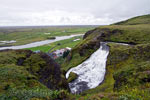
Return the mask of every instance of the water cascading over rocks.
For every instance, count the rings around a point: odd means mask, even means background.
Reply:
[[[100,48],[90,56],[90,58],[85,61],[81,64],[76,67],[72,68],[67,72],[66,77],[67,79],[69,76],[70,72],[73,72],[77,74],[78,76],[78,78],[73,81],[70,84],[69,82],[69,87],[72,93],[77,94],[89,89],[91,89],[97,87],[104,79],[106,71],[106,65],[107,57],[109,53],[109,46],[108,48],[107,43],[101,42]]]

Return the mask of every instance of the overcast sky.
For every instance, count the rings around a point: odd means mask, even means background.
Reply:
[[[132,17],[141,15],[146,14],[150,14],[150,0],[0,0],[0,26],[11,26],[32,25],[99,25],[110,24],[118,21],[127,19]]]

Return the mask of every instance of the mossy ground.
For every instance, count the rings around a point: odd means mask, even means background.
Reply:
[[[33,98],[40,98],[44,100],[45,98],[50,99],[53,94],[53,91],[50,90],[45,86],[38,81],[37,82],[37,77],[31,74],[24,68],[19,66],[13,65],[0,65],[0,78],[1,82],[0,83],[0,99],[3,100],[25,100]],[[49,96],[48,98],[46,97]]]

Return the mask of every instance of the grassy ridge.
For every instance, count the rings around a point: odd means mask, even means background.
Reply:
[[[117,30],[121,31],[113,34],[112,33],[110,37],[105,39],[105,41],[121,42],[130,43],[140,44],[141,43],[146,43],[150,42],[150,34],[149,36],[150,32],[150,24],[143,24],[141,25],[113,25],[100,27],[100,29],[105,28],[106,28],[112,31],[112,32],[116,30]]]
[[[140,16],[136,17],[123,21],[113,24],[115,25],[131,25],[144,24],[150,24],[150,14],[148,15]]]

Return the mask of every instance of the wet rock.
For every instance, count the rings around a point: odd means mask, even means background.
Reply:
[[[76,78],[77,80],[78,75],[76,73],[72,72],[69,74],[69,78],[67,80],[68,84],[69,83],[75,80]]]

